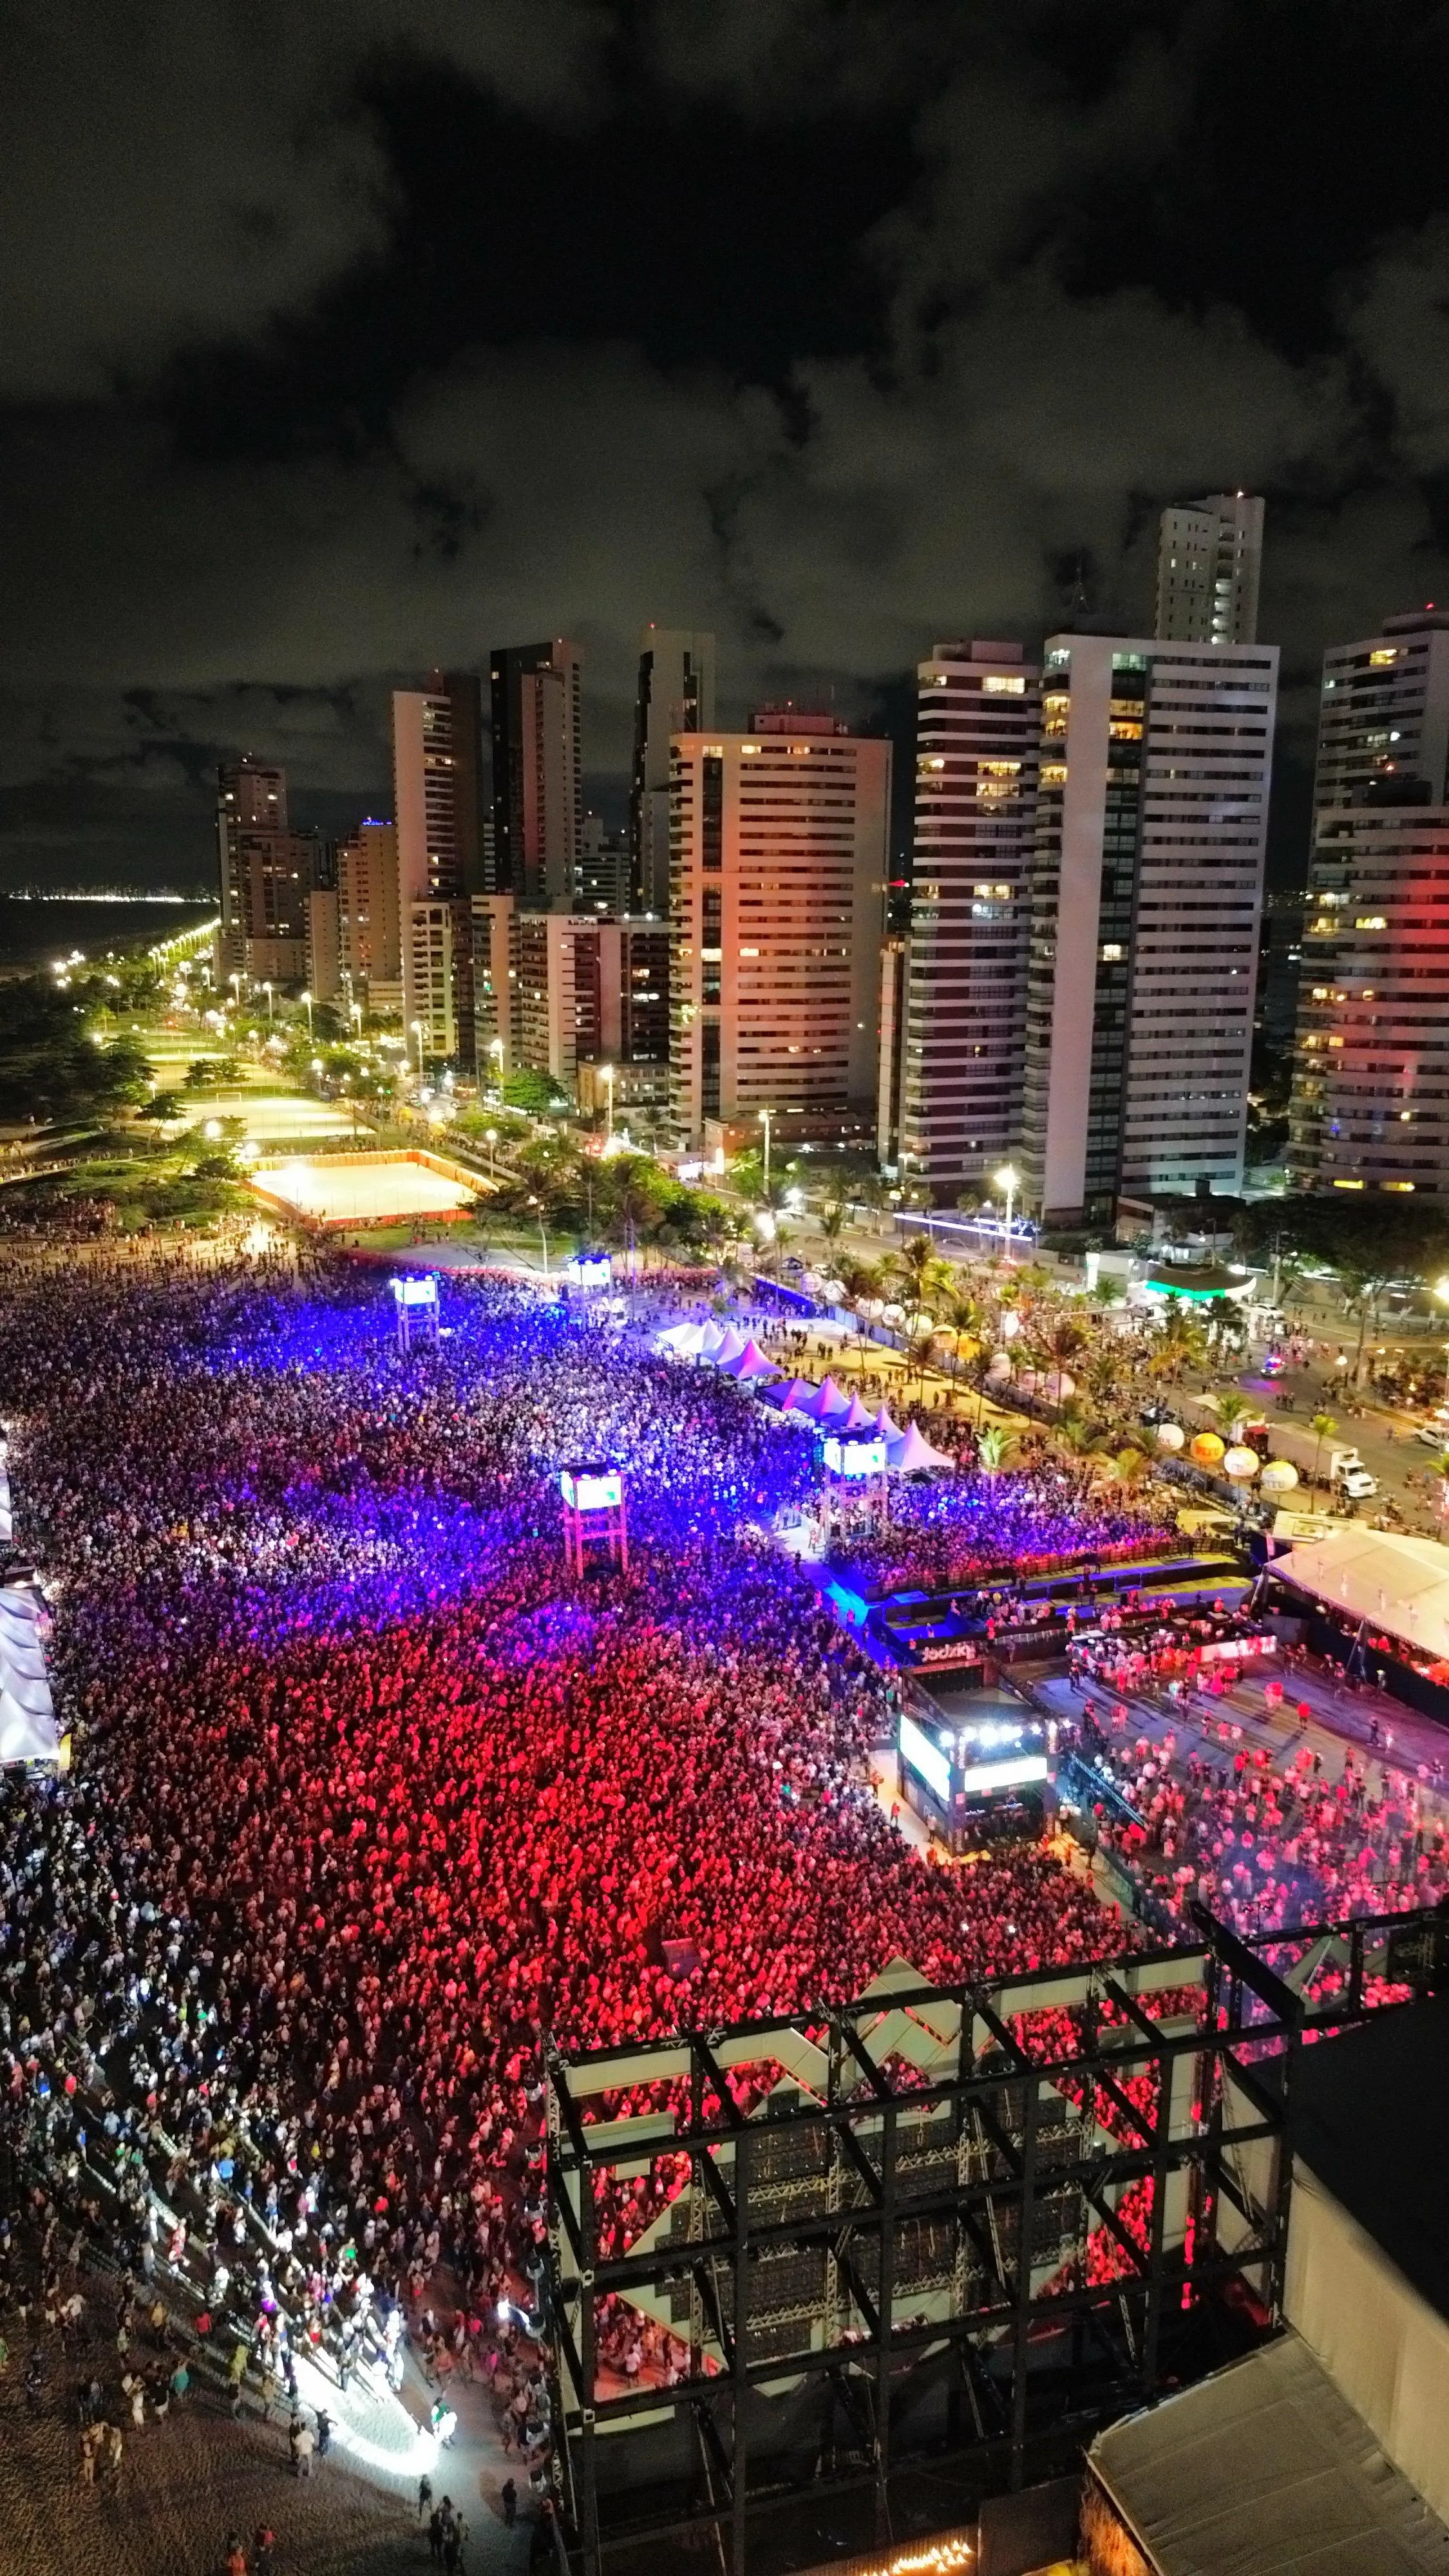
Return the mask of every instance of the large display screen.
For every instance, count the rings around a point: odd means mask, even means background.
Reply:
[[[883,1475],[886,1465],[886,1445],[883,1439],[865,1441],[832,1437],[825,1438],[823,1454],[825,1465],[830,1471],[847,1479],[860,1479]]]
[[[565,1469],[560,1475],[560,1488],[566,1504],[581,1512],[618,1508],[622,1500],[622,1473],[616,1469],[577,1473]]]
[[[959,1787],[966,1792],[1002,1789],[1047,1781],[1048,1761],[1044,1754],[1019,1754],[1003,1760],[978,1765],[960,1774]]]
[[[395,1278],[392,1284],[394,1296],[401,1305],[423,1307],[436,1305],[438,1301],[438,1289],[436,1280],[429,1278]]]
[[[944,1805],[950,1804],[951,1776],[949,1759],[911,1718],[902,1713],[900,1721],[899,1747],[901,1758],[931,1789]]]

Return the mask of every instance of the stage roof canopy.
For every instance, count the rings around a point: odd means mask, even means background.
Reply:
[[[1272,1559],[1272,1571],[1341,1613],[1439,1657],[1449,1654],[1449,1549],[1434,1540],[1376,1532],[1349,1525],[1320,1540],[1296,1543],[1286,1555]]]
[[[1442,2576],[1449,2567],[1449,2532],[1390,2461],[1303,2341],[1292,2333],[1149,2411],[1129,2416],[1098,2437],[1089,2454],[1090,2470],[1158,2576],[1371,2576]]]

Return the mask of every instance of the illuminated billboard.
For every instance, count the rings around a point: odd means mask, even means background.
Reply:
[[[944,1805],[950,1804],[951,1772],[949,1759],[910,1716],[902,1714],[900,1721],[899,1748],[901,1758],[926,1784]]]
[[[562,1496],[569,1508],[582,1512],[620,1508],[623,1498],[622,1473],[619,1469],[561,1470],[559,1482]]]
[[[438,1302],[438,1283],[433,1277],[394,1278],[391,1283],[393,1294],[399,1305],[410,1308],[436,1306]]]

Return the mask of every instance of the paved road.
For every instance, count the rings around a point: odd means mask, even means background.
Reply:
[[[1389,1497],[1397,1504],[1408,1528],[1439,1536],[1444,1528],[1437,1514],[1438,1490],[1437,1449],[1416,1440],[1412,1417],[1371,1406],[1360,1417],[1348,1413],[1343,1391],[1326,1383],[1319,1372],[1303,1370],[1277,1381],[1266,1379],[1258,1368],[1244,1369],[1237,1381],[1270,1426],[1274,1453],[1291,1459],[1307,1479],[1320,1446],[1309,1424],[1315,1412],[1330,1411],[1340,1428],[1321,1443],[1320,1472],[1326,1482],[1331,1451],[1336,1447],[1355,1446],[1380,1484],[1380,1496],[1359,1506],[1357,1517],[1371,1519]],[[1187,1399],[1183,1408],[1204,1421],[1212,1418]],[[1283,1393],[1291,1397],[1291,1410],[1280,1410],[1278,1399]]]

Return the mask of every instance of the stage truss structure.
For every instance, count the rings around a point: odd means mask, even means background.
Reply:
[[[714,2566],[745,2576],[757,2518],[802,2489],[874,2488],[876,2540],[889,2537],[887,2482],[909,2447],[979,2453],[982,2488],[1021,2486],[1065,2424],[1079,2437],[1199,2367],[1187,2350],[1209,2307],[1246,2343],[1281,2320],[1290,2190],[1293,2065],[1304,2040],[1449,1983],[1449,1918],[1438,1912],[1354,1919],[1246,1941],[1199,1910],[1196,1942],[980,1984],[934,1986],[897,1960],[856,2003],[547,2062],[547,2328],[555,2377],[560,2548],[585,2576],[668,2543],[701,2545]],[[650,2327],[668,2359],[629,2379],[617,2347]],[[637,2233],[620,2249],[619,2214],[632,2195]]]

